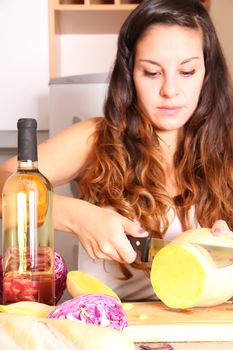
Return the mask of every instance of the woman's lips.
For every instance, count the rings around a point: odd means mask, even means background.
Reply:
[[[181,106],[159,106],[161,107],[157,107],[157,108],[161,114],[166,115],[173,115],[179,113],[180,111],[183,107]]]

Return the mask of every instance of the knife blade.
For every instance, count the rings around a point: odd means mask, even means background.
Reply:
[[[128,236],[128,238],[134,250],[140,253],[141,262],[152,262],[154,257],[162,248],[171,243],[175,243],[175,240],[169,240],[157,238],[144,237],[140,238],[136,237]],[[233,264],[233,247],[229,247],[199,243],[195,242],[188,242],[193,244],[196,247],[200,249],[205,249],[211,256],[215,263],[216,267],[223,267],[228,266]]]

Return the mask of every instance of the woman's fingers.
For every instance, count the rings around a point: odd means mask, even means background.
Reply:
[[[118,231],[111,235],[104,243],[102,242],[98,242],[99,246],[96,250],[96,254],[101,258],[118,261],[118,262],[125,263],[131,263],[136,259],[136,255],[137,255],[130,243],[126,235],[122,230],[122,232]]]
[[[135,251],[129,241],[126,235],[123,232],[121,239],[122,240],[115,240],[113,243],[113,245],[117,253],[118,259],[118,261],[127,263],[129,264],[135,261],[137,255]]]
[[[134,251],[129,253],[126,247],[126,250],[125,255],[124,253],[122,257],[122,249],[119,250],[119,253],[116,249],[115,245],[113,245],[109,244],[109,248],[103,247],[99,247],[97,243],[93,244],[86,244],[86,242],[84,242],[80,241],[80,242],[83,246],[89,256],[94,260],[104,259],[117,261],[121,263],[129,263],[133,262],[136,258],[136,254]]]
[[[226,235],[227,235],[233,238],[233,233],[229,228],[227,224],[224,220],[217,220],[213,225],[211,230],[215,236]]]
[[[101,234],[91,235],[90,232],[85,231],[79,232],[79,238],[80,242],[86,251],[89,256],[93,259],[101,259],[114,260],[123,263],[132,263],[136,258],[136,253],[132,247],[126,235],[122,226],[118,227],[114,227],[111,231],[102,229]],[[111,232],[111,234],[108,233]]]
[[[123,263],[131,263],[135,261],[137,255],[130,243],[126,235],[131,235],[137,237],[145,237],[149,234],[141,227],[139,223],[130,220],[112,210],[106,209],[100,209],[104,211],[105,219],[105,224],[102,230],[102,235],[95,235],[95,239],[97,240],[98,246],[96,249],[95,253],[101,258],[113,260]]]
[[[124,230],[125,234],[130,235],[136,237],[146,237],[148,236],[148,232],[143,228],[141,226],[139,222],[137,221],[132,221],[122,216],[122,223]]]
[[[138,237],[145,237],[149,234],[142,228],[138,222],[132,221],[116,212],[110,208],[102,208],[89,204],[81,202],[82,208],[82,220],[78,222],[77,226],[76,215],[74,220],[72,217],[73,227],[73,232],[75,232],[88,255],[93,259],[103,259],[114,260],[123,263],[132,263],[136,258],[136,253],[128,240],[127,235]],[[90,209],[92,214],[90,216]]]
[[[91,259],[95,260],[99,259],[98,253],[97,255],[96,253],[97,251],[95,247],[93,247],[93,245],[86,241],[88,240],[84,239],[79,239],[80,242],[88,255]]]

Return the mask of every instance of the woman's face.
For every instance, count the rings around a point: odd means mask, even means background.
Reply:
[[[136,47],[134,68],[133,75],[137,96],[138,103],[143,112],[146,113],[159,131],[178,131],[190,118],[197,106],[205,74],[205,69],[203,49],[203,40],[201,32],[198,30],[181,27],[177,25],[158,25],[150,28],[146,34],[139,41]]]

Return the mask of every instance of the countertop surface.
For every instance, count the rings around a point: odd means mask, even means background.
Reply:
[[[231,342],[231,346],[226,343],[233,350],[233,306],[232,301],[217,306],[207,307],[197,307],[183,310],[167,308],[162,302],[145,302],[127,303],[122,307],[125,309],[128,325],[124,331],[135,343],[155,343],[155,347],[160,343],[164,342],[176,344],[174,350],[184,349],[188,342],[188,349],[221,349],[223,345],[217,342]]]

